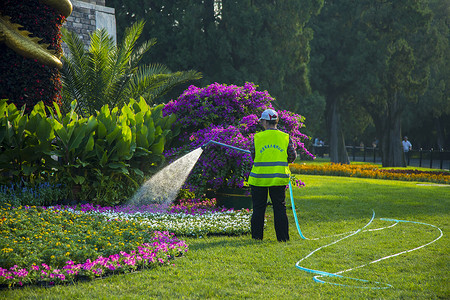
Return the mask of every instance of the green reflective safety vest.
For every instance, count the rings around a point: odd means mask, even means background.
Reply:
[[[255,153],[255,159],[248,181],[249,185],[260,186],[278,186],[287,185],[289,182],[290,172],[287,159],[287,150],[289,143],[289,135],[279,130],[265,130],[254,135]]]

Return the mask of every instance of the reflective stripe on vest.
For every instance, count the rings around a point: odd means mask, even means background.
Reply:
[[[258,167],[263,166],[288,166],[288,163],[286,162],[256,162],[255,161],[254,166]]]
[[[290,172],[287,160],[287,149],[289,142],[289,135],[278,130],[265,130],[265,131],[257,133],[254,138],[255,146],[255,160],[249,177],[248,184],[256,186],[279,186],[288,184]]]

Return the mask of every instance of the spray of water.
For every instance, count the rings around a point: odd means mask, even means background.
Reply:
[[[129,204],[134,205],[147,205],[156,203],[165,206],[167,206],[174,201],[178,193],[195,164],[199,158],[203,151],[200,147],[199,149],[194,150],[173,162],[161,170],[144,183],[131,200]]]

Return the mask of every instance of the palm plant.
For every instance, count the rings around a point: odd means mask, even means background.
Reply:
[[[62,83],[63,83],[62,96],[63,108],[70,108],[70,104],[75,98],[78,103],[78,112],[82,115],[95,115],[103,105],[107,104],[111,107],[120,106],[127,102],[130,98],[137,98],[141,96],[150,104],[154,103],[157,98],[162,96],[175,86],[187,81],[201,79],[201,73],[192,70],[186,71],[172,72],[162,64],[154,64],[142,66],[138,64],[145,53],[156,43],[155,39],[148,40],[138,46],[136,43],[144,28],[144,22],[140,21],[127,28],[122,43],[117,47],[112,37],[103,29],[97,30],[90,35],[91,41],[87,50],[81,39],[74,33],[63,28],[63,41],[67,44],[70,54],[63,56]]]

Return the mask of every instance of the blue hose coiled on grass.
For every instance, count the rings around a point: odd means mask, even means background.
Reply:
[[[374,263],[420,249],[433,243],[440,239],[443,235],[442,229],[434,225],[420,222],[383,218],[379,220],[385,221],[396,222],[393,226],[403,222],[404,223],[411,223],[429,226],[436,228],[441,233],[438,237],[430,242],[415,248],[407,250],[377,259],[366,264],[349,269],[333,273],[301,267],[299,263],[306,259],[318,251],[324,248],[335,244],[341,241],[357,234],[369,226],[373,221],[375,217],[375,211],[373,211],[372,217],[366,225],[359,229],[329,244],[319,247],[297,262],[295,267],[302,271],[314,274],[316,274],[313,278],[315,282],[332,284],[337,286],[373,289],[386,289],[394,287],[390,284],[373,281],[372,283],[384,286],[367,286],[349,285],[324,281],[318,278],[325,277],[336,277],[364,283],[368,283],[372,281],[344,276],[338,274],[361,268]],[[292,207],[294,217],[297,229],[300,236],[304,240],[308,239],[302,234],[296,213],[291,183],[289,181],[289,188]]]

